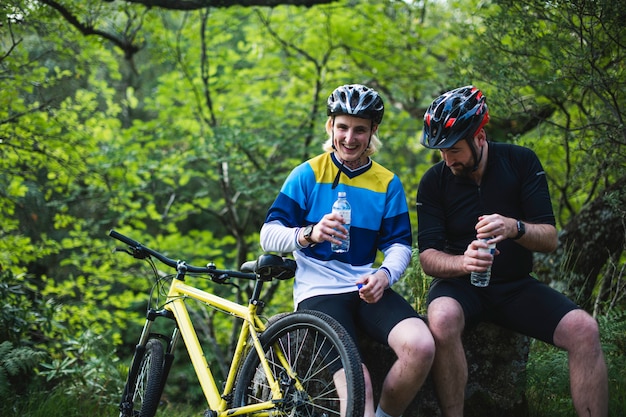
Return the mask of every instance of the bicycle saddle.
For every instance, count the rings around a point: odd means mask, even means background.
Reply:
[[[273,279],[285,280],[294,277],[296,268],[297,266],[295,261],[291,259],[272,254],[263,254],[255,261],[249,261],[244,263],[240,268],[242,272],[254,272],[264,281],[270,281]]]

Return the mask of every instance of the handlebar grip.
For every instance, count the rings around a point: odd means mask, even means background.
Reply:
[[[132,247],[137,247],[142,246],[140,243],[118,232],[113,229],[111,229],[109,233],[109,236],[114,238]]]

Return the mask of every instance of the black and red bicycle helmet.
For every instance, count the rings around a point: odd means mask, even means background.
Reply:
[[[380,124],[383,118],[384,110],[384,104],[382,99],[376,91],[363,85],[357,84],[338,86],[327,99],[327,116],[348,115],[370,120],[375,124]]]
[[[472,85],[468,85],[447,92],[440,96],[431,103],[424,116],[424,129],[421,142],[425,147],[433,149],[443,149],[452,147],[458,140],[467,139],[470,143],[479,130],[489,122],[489,115],[485,97],[480,90]]]

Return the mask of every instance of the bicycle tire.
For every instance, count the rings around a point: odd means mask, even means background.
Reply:
[[[125,404],[120,413],[120,417],[154,417],[160,400],[162,383],[164,358],[163,345],[158,339],[153,338],[148,340],[140,365],[136,374],[128,376],[128,381],[126,390],[131,390],[125,394],[125,398],[132,398],[132,402]]]
[[[337,321],[325,314],[317,311],[297,311],[284,316],[272,323],[260,336],[260,341],[272,371],[274,378],[282,384],[285,400],[275,405],[281,413],[276,415],[311,417],[358,416],[364,415],[365,399],[365,386],[360,356],[352,339],[345,330]],[[248,354],[241,368],[235,389],[233,404],[238,407],[271,400],[271,393],[264,370],[260,365],[260,360],[256,350],[252,350]],[[299,392],[287,377],[284,369],[276,359],[276,348],[281,349],[291,367],[295,372],[305,391]],[[342,367],[345,371],[347,387],[347,398],[342,404],[333,380],[333,373]],[[341,406],[346,408],[342,415]]]

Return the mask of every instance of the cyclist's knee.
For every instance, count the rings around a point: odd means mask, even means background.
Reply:
[[[435,353],[435,345],[433,337],[425,323],[421,319],[411,318],[401,322],[393,329],[389,336],[389,344],[396,354],[399,360],[404,361],[424,363],[432,361]]]
[[[554,343],[558,346],[565,349],[570,352],[583,352],[591,348],[595,350],[600,347],[600,341],[599,328],[596,320],[588,313],[580,309],[571,311],[563,317],[556,329],[554,335]]]
[[[428,309],[428,327],[437,341],[460,337],[465,324],[463,309],[457,301],[447,297],[441,297],[434,300],[430,305]]]

